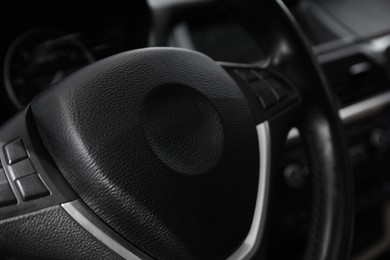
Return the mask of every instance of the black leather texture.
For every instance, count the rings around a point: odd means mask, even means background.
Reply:
[[[0,222],[0,259],[3,260],[54,260],[90,260],[99,259],[114,260],[122,258],[98,241],[80,226],[59,206],[55,206],[47,209]]]
[[[221,67],[209,58],[199,53],[171,48],[154,48],[123,53],[98,62],[72,75],[35,99],[31,106],[37,128],[46,147],[60,170],[81,199],[105,222],[134,245],[153,257],[160,259],[221,259],[229,255],[245,238],[252,221],[257,191],[259,159],[258,143],[255,122],[248,104],[240,89]]]

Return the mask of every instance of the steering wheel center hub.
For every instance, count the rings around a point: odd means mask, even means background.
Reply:
[[[202,174],[212,170],[217,164],[222,154],[224,140],[224,136],[222,123],[217,111],[210,100],[201,93],[188,87],[180,85],[166,85],[157,88],[149,94],[144,105],[144,119],[143,128],[148,141],[155,154],[170,168],[179,173],[190,175]]]
[[[201,258],[218,258],[228,256],[232,249],[238,246],[246,236],[251,224],[256,200],[259,168],[259,152],[255,120],[246,99],[237,85],[224,70],[211,59],[199,53],[171,48],[138,50],[114,56],[91,65],[69,77],[44,93],[32,103],[32,111],[43,142],[62,173],[79,196],[94,212],[117,232],[134,244],[157,258],[174,253],[182,258],[193,258],[195,253]]]

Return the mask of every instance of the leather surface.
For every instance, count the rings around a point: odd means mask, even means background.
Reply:
[[[55,206],[44,210],[0,222],[0,259],[4,260],[13,259],[19,259],[50,260],[54,259],[63,260],[72,260],[103,259],[107,260],[122,259],[98,241],[80,226],[59,206]]]
[[[307,115],[302,124],[302,129],[304,141],[308,150],[308,156],[311,168],[313,179],[313,194],[312,223],[308,246],[306,252],[305,259],[348,259],[352,240],[352,226],[354,222],[353,213],[354,204],[353,187],[352,189],[353,182],[349,166],[349,160],[347,159],[342,163],[340,159],[346,157],[345,140],[339,137],[343,134],[331,125],[338,124],[327,119],[324,114],[313,108]]]
[[[217,259],[224,258],[239,245],[246,235],[251,225],[257,190],[259,155],[255,122],[245,98],[233,80],[211,59],[198,53],[170,48],[155,48],[123,53],[98,62],[72,75],[35,99],[31,106],[38,130],[47,149],[60,170],[81,199],[106,223],[141,250],[158,259],[185,258]]]

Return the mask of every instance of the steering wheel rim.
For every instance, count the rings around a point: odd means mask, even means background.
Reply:
[[[268,52],[265,67],[274,69],[284,75],[303,91],[311,99],[303,99],[301,110],[302,116],[296,126],[300,131],[305,146],[308,151],[309,163],[313,177],[313,210],[312,223],[308,245],[305,254],[305,259],[348,259],[352,238],[354,213],[353,200],[353,180],[344,137],[342,131],[342,125],[337,114],[337,105],[335,104],[326,79],[311,49],[310,45],[289,11],[281,0],[260,2],[250,0],[242,1],[231,0],[227,9],[250,33],[254,38]],[[334,175],[339,170],[339,176]],[[317,158],[318,154],[323,158]]]
[[[272,179],[270,172],[275,166],[288,130],[296,124],[300,129],[308,151],[314,179],[315,210],[310,242],[305,257],[307,259],[344,259],[348,257],[351,237],[353,211],[352,204],[352,186],[351,175],[339,118],[323,76],[308,46],[282,2],[269,0],[261,3],[254,1],[229,1],[228,8],[270,54],[260,66],[222,63],[223,70],[210,59],[196,53],[173,49],[153,49],[131,52],[106,59],[75,74],[41,95],[33,101],[30,109],[20,114],[2,127],[1,144],[5,145],[16,138],[22,136],[30,157],[51,194],[30,204],[18,195],[17,179],[12,175],[13,167],[4,155],[0,155],[6,174],[17,197],[18,204],[8,207],[2,216],[10,217],[34,211],[45,206],[62,204],[64,209],[73,217],[81,212],[80,208],[84,208],[86,216],[96,215],[103,220],[99,230],[111,230],[109,237],[126,251],[123,256],[166,258],[175,256],[189,258],[206,257],[207,250],[193,253],[184,242],[170,237],[173,245],[159,245],[152,248],[154,233],[147,234],[142,239],[152,239],[150,244],[130,236],[128,231],[122,231],[123,224],[114,219],[107,218],[103,209],[98,208],[110,201],[115,207],[129,207],[128,202],[116,203],[114,198],[94,204],[94,194],[85,189],[88,182],[114,185],[106,190],[105,197],[124,191],[117,183],[109,183],[109,176],[88,178],[88,173],[91,169],[85,168],[86,176],[76,179],[73,173],[83,168],[70,168],[70,162],[64,162],[64,156],[72,156],[72,152],[62,151],[61,146],[83,145],[87,140],[81,134],[89,128],[80,128],[77,124],[90,123],[85,115],[97,115],[92,109],[102,105],[106,95],[112,95],[110,91],[104,90],[96,94],[81,89],[91,90],[94,84],[98,85],[100,81],[108,86],[114,82],[120,84],[130,79],[123,70],[131,65],[138,65],[141,72],[129,69],[136,80],[128,81],[135,84],[145,77],[144,67],[150,73],[150,62],[166,62],[166,66],[180,62],[182,67],[171,65],[183,75],[190,74],[191,65],[198,74],[188,78],[195,82],[201,78],[209,78],[203,86],[193,86],[189,79],[180,83],[191,89],[183,91],[187,102],[194,102],[207,112],[198,123],[220,117],[226,136],[233,136],[234,130],[227,130],[226,122],[235,117],[222,117],[225,105],[218,105],[221,93],[209,93],[207,89],[215,83],[211,76],[230,86],[234,92],[223,92],[233,100],[233,94],[240,97],[239,91],[245,92],[246,112],[250,106],[253,115],[243,115],[249,121],[255,116],[260,153],[251,145],[252,156],[260,154],[260,162],[249,162],[258,165],[261,174],[241,187],[248,187],[248,194],[252,193],[255,186],[257,195],[248,204],[252,209],[241,208],[252,219],[243,218],[243,228],[250,233],[233,241],[235,249],[223,249],[212,257],[246,259],[257,256],[264,231],[268,192]],[[272,79],[286,84],[287,99],[269,110],[262,108],[251,87],[241,78],[237,70],[258,73],[261,79],[264,72]],[[222,150],[226,143],[217,143],[210,156],[214,158],[210,163],[202,155],[207,149],[195,157],[206,162],[205,168],[198,168],[191,164],[179,167],[171,157],[158,157],[171,170],[187,175],[204,175],[219,165]],[[33,131],[31,125],[36,125],[39,134],[55,165],[65,177],[66,183],[60,175],[46,174],[47,166],[40,168],[35,162],[48,157],[44,149],[36,149],[37,141],[31,141]],[[161,114],[167,103],[158,99],[165,94],[152,88],[152,98],[142,102],[162,104],[157,110],[153,107],[145,112],[147,125],[150,115],[164,118],[165,114]],[[83,96],[86,100],[93,95],[93,105],[84,116],[84,110],[73,109],[72,105],[85,105],[78,96]],[[98,161],[91,160],[93,153],[82,153],[78,150],[84,163],[94,166],[100,166]],[[210,224],[205,211],[189,223]],[[144,130],[150,141],[160,141],[158,132]],[[180,102],[183,92],[174,87],[173,93],[180,97],[172,102]],[[97,140],[95,144],[89,140],[90,147],[108,144]],[[253,207],[255,200],[260,206],[260,216]],[[146,219],[154,221],[159,219],[158,212]],[[157,74],[170,74],[163,68],[156,70]],[[242,107],[229,103],[237,109],[235,113],[241,113]],[[238,224],[237,220],[226,218],[227,223]],[[176,136],[177,132],[169,132],[173,126],[167,125],[167,132]],[[241,157],[231,157],[242,160],[237,166],[247,164]],[[187,152],[179,147],[180,155],[174,154],[175,158]],[[184,243],[183,248],[177,248],[177,241]],[[78,102],[69,105],[68,100],[73,98]],[[71,203],[79,197],[85,202]],[[202,138],[205,132],[193,132]],[[184,136],[178,135],[186,142],[191,142]],[[253,171],[253,167],[246,166],[249,173]],[[114,99],[112,113],[117,108]],[[211,133],[219,132],[218,125]],[[109,82],[106,75],[114,75]],[[84,186],[78,186],[77,182],[85,182]],[[225,195],[228,189],[218,191]],[[232,244],[220,244],[222,248]],[[68,187],[67,181],[77,195]],[[149,128],[142,123],[143,130]],[[216,107],[219,114],[213,114]],[[256,186],[249,183],[256,180]],[[77,121],[79,116],[85,121]],[[162,227],[156,222],[157,229]],[[225,91],[228,87],[219,87]],[[272,27],[267,27],[272,20]],[[208,70],[213,72],[206,76]],[[179,218],[189,217],[185,214]],[[200,200],[206,204],[208,200]],[[192,143],[195,148],[198,143]],[[36,156],[30,151],[36,151]],[[212,126],[206,125],[207,130]]]

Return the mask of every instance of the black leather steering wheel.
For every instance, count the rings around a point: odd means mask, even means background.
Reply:
[[[0,181],[3,201],[0,210],[0,251],[3,257],[23,257],[49,259],[151,259],[250,259],[260,256],[272,182],[272,170],[276,168],[287,133],[294,125],[299,128],[309,155],[314,191],[313,222],[305,258],[313,260],[347,259],[349,255],[353,215],[352,179],[340,121],[323,75],[302,34],[281,1],[221,0],[221,4],[251,32],[265,53],[264,61],[258,65],[215,62],[201,53],[173,48],[149,48],[122,53],[97,62],[73,74],[35,98],[30,106],[2,126],[0,130],[0,143],[4,151],[0,155],[3,168],[0,172]]]

